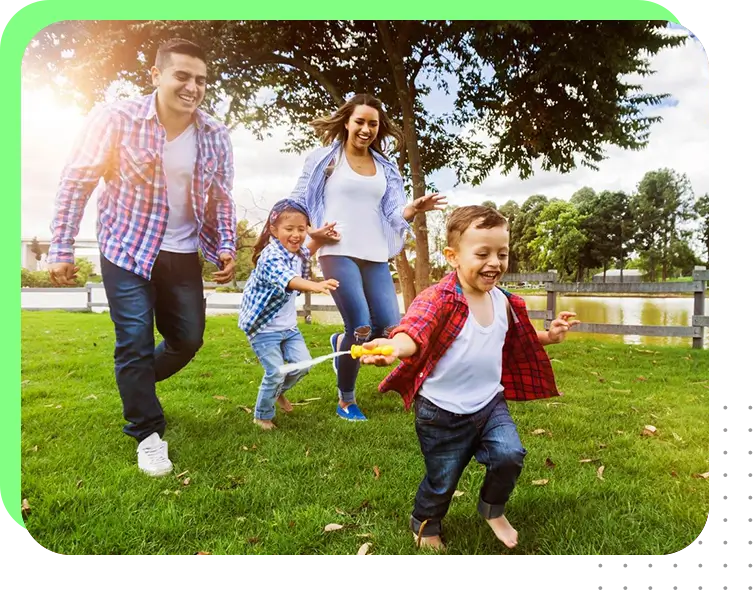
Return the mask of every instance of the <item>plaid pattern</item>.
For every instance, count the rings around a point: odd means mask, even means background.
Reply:
[[[244,288],[237,326],[251,338],[268,324],[288,301],[291,296],[296,297],[300,292],[287,290],[287,285],[297,275],[295,261],[299,255],[303,260],[302,278],[307,279],[311,278],[310,253],[306,247],[301,247],[299,254],[286,250],[276,238],[270,236],[270,242],[262,251],[255,268],[252,272]]]
[[[415,355],[402,361],[379,385],[379,392],[397,391],[403,398],[406,409],[410,408],[417,391],[459,334],[469,315],[469,308],[454,271],[437,284],[421,292],[412,303],[397,328],[392,331],[391,337],[401,332],[407,334],[419,346]],[[514,401],[524,401],[561,395],[557,390],[550,361],[538,339],[536,331],[528,317],[524,299],[503,290],[511,304],[513,319],[509,326],[503,350],[503,371],[501,377],[505,398]]]
[[[63,171],[56,199],[56,213],[50,229],[52,233],[48,262],[74,262],[73,246],[87,202],[102,177],[106,183],[98,197],[97,240],[104,256],[119,267],[149,279],[166,230],[168,215],[167,185],[162,160],[165,132],[156,116],[156,91],[150,95],[103,105],[93,111],[79,137]],[[197,109],[195,119],[197,130],[197,155],[192,182],[191,195],[194,213],[199,224],[199,242],[205,258],[219,266],[219,255],[225,251],[235,257],[236,215],[231,195],[234,174],[232,146],[227,128]]]
[[[397,166],[373,150],[369,150],[371,154],[384,168],[387,181],[387,188],[380,202],[380,215],[383,232],[387,239],[389,259],[395,256],[403,249],[406,231],[413,235],[409,224],[403,217],[403,212],[406,202],[403,181]],[[324,189],[327,176],[325,170],[341,148],[341,142],[335,141],[332,145],[319,148],[310,153],[305,162],[303,171],[290,197],[291,199],[302,202],[309,213],[312,226],[316,228],[322,226],[325,221],[333,221],[323,219],[325,207],[324,200]]]

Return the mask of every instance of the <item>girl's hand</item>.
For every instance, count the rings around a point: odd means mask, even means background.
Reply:
[[[326,222],[322,227],[315,229],[308,228],[308,234],[311,239],[321,244],[333,244],[339,242],[341,238],[340,233],[334,229],[337,222]]]
[[[386,366],[394,363],[398,359],[399,349],[394,339],[379,338],[363,344],[363,348],[366,350],[371,350],[378,346],[390,346],[393,348],[393,352],[390,356],[376,355],[365,355],[360,358],[362,364],[372,364],[378,366]]]
[[[338,281],[334,279],[327,279],[320,282],[313,282],[313,286],[311,291],[316,293],[327,294],[332,290],[336,290],[339,285]]]
[[[565,340],[566,335],[570,328],[581,323],[579,320],[569,320],[577,314],[570,312],[564,311],[559,313],[557,319],[553,320],[548,331],[548,336],[551,343],[559,343]]]

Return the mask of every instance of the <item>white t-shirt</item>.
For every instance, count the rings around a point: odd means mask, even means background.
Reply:
[[[388,246],[383,227],[380,209],[381,201],[387,189],[386,175],[382,165],[374,159],[376,174],[372,176],[364,176],[357,173],[351,168],[344,153],[340,153],[334,171],[325,183],[324,196],[325,211],[324,220],[329,222],[337,221],[336,229],[342,236],[338,243],[325,245],[319,249],[319,256],[332,255],[348,256],[375,262],[386,262],[388,258]]]
[[[198,251],[198,224],[193,209],[191,194],[191,188],[197,152],[196,147],[196,128],[192,123],[182,134],[171,141],[166,141],[163,150],[163,163],[167,181],[167,192],[169,211],[167,226],[160,250],[181,253],[192,253]]]
[[[493,321],[488,327],[481,326],[470,311],[462,329],[447,351],[438,362],[434,369],[421,386],[418,393],[443,409],[458,414],[471,414],[485,407],[503,388],[500,382],[502,373],[502,352],[508,328],[508,316],[506,296],[500,289],[494,288],[489,292],[493,307]]]
[[[264,326],[260,333],[269,332],[278,332],[283,331],[297,327],[296,302],[296,297],[291,294],[288,300],[269,323]],[[296,256],[294,263],[294,269],[298,277],[302,277],[303,267],[303,262],[300,256]]]

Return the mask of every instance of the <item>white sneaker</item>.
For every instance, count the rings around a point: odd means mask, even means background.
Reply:
[[[168,443],[161,440],[159,434],[155,432],[139,443],[137,450],[138,461],[138,465],[140,469],[149,475],[154,477],[166,475],[173,470],[173,465],[168,457]]]

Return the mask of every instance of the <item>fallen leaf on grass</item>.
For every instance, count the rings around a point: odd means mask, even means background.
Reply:
[[[607,357],[606,356],[607,360],[613,361],[615,359],[612,357]]]
[[[224,396],[217,395],[212,397],[217,400],[224,401],[228,400],[228,398]]]
[[[305,452],[305,456],[308,457],[310,453],[310,449],[307,448]]]
[[[633,406],[631,406],[631,409],[636,412],[639,412],[639,409]]]
[[[366,533],[362,534],[357,534],[356,537],[363,538],[368,538],[372,537],[372,534],[370,533]]]
[[[463,496],[465,492],[457,490],[453,492],[453,497],[459,497]]]
[[[673,436],[676,440],[681,442],[683,439],[677,434],[673,432],[672,431]]]
[[[184,486],[188,486],[190,484],[191,480],[191,479],[189,476],[182,481],[182,485]]]
[[[177,475],[176,474],[176,479],[179,479],[185,475],[189,473],[189,470],[187,470],[183,472]]]
[[[550,468],[554,468],[555,466],[555,464],[548,456],[545,461],[545,463],[546,467]]]
[[[603,474],[605,467],[606,466],[602,465],[597,469],[597,473],[596,474],[598,479],[603,481]]]
[[[27,385],[32,382],[29,380],[25,380],[21,382],[21,384],[22,386]]]
[[[84,399],[92,399],[96,400],[99,398],[94,394],[92,394],[88,396]]]
[[[657,431],[656,427],[647,424],[641,434],[645,436],[653,436],[655,435]]]
[[[236,518],[236,521],[241,522],[245,522],[246,518],[247,517],[241,516]]]
[[[204,378],[208,378],[212,377],[212,373],[210,372],[205,372],[200,374],[200,377]]]
[[[30,505],[27,499],[25,497],[22,501],[21,512],[22,510],[22,515],[26,515],[30,513],[31,509],[30,510]]]
[[[228,358],[232,356],[232,353],[226,351],[220,354],[221,359],[222,358]]]
[[[345,512],[338,508],[335,508],[335,512],[340,515],[344,516],[348,516],[347,515]]]
[[[605,449],[607,448],[607,444],[603,443],[600,443],[598,446],[599,449]]]
[[[39,448],[36,444],[32,449],[33,452],[37,452],[39,449]]]
[[[550,361],[553,362],[562,363],[565,362],[559,359],[551,358]]]
[[[534,435],[539,435],[546,434],[547,431],[544,429],[537,429],[533,431],[530,433]]]
[[[604,383],[607,381],[603,378],[601,376],[598,380],[600,381],[598,382]]]
[[[706,473],[698,474],[694,474],[693,476],[694,478],[709,479],[709,472],[704,472]]]
[[[247,413],[249,414],[253,414],[254,411],[251,409],[245,406],[236,406],[240,409],[243,410]]]
[[[380,475],[380,471],[378,467],[379,466],[374,466],[373,469],[374,474],[376,479],[379,479]]]
[[[539,486],[547,485],[549,481],[548,479],[541,479],[537,480],[533,480],[531,483],[532,485]]]
[[[586,458],[588,459],[583,459],[579,460],[579,463],[589,463],[594,461],[594,459]]]
[[[289,528],[294,528],[296,524],[295,521],[290,520],[288,524]]]
[[[336,523],[332,523],[327,525],[324,528],[324,532],[330,532],[342,529],[343,527],[344,526]]]
[[[254,443],[251,448],[251,450],[256,450],[257,448],[257,447]]]
[[[368,552],[372,545],[369,542],[362,544],[357,553],[357,555],[368,555]]]
[[[639,376],[635,379],[638,381],[642,381],[643,382],[647,381],[647,378],[643,376]]]
[[[250,544],[255,544],[259,542],[259,538],[257,537],[251,537],[247,539],[247,542]]]
[[[678,476],[677,472],[674,470],[672,470],[670,474],[672,477],[677,478]]]
[[[315,398],[310,398],[302,400],[305,402],[309,402],[316,401],[323,399],[321,397],[317,397]]]
[[[624,431],[620,430],[617,430],[616,433],[619,434],[624,434]]]
[[[211,555],[211,552],[198,551],[195,555]]]
[[[592,371],[591,374],[595,376],[599,376],[600,374],[600,373]]]
[[[83,484],[83,480],[78,480],[76,484],[76,488],[81,488],[81,487]]]

